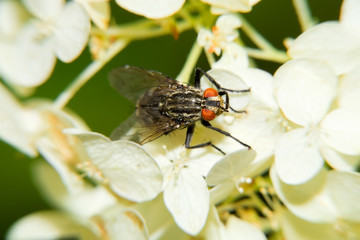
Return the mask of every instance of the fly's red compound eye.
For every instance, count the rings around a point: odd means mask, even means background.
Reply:
[[[207,88],[204,92],[204,96],[205,98],[218,96],[219,95],[217,91],[218,90],[216,90],[213,88]]]
[[[204,108],[201,113],[202,117],[205,121],[209,121],[213,120],[216,116],[215,112],[212,111],[208,109]]]

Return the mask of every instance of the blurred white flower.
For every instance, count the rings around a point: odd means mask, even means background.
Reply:
[[[235,12],[247,12],[251,11],[253,5],[254,5],[260,1],[261,0],[200,0],[203,2],[211,5],[214,7],[226,10],[226,11]]]
[[[36,139],[43,129],[43,120],[40,115],[36,109],[28,108],[19,103],[12,94],[0,83],[0,113],[1,111],[0,120],[0,136],[1,140],[6,142],[29,156],[33,157],[37,155],[36,144]]]
[[[281,215],[280,220],[280,226],[284,236],[286,239],[299,240],[310,240],[327,239],[338,240],[351,239],[356,240],[360,234],[360,223],[346,222],[346,225],[344,224],[339,225],[330,223],[316,223],[305,220],[297,217],[287,210],[279,211]]]
[[[116,3],[123,8],[129,11],[142,16],[152,19],[157,19],[169,17],[179,11],[185,2],[185,0],[116,0]]]
[[[198,235],[208,240],[235,240],[239,239],[250,240],[265,240],[266,238],[263,232],[259,229],[253,225],[241,219],[234,216],[231,216],[227,219],[226,224],[222,223],[217,212],[216,208],[214,206],[210,208],[209,218],[203,231]]]
[[[345,236],[351,236],[354,232],[358,232],[360,221],[360,208],[358,202],[360,198],[359,192],[354,190],[360,188],[360,173],[341,171],[334,170],[328,171],[322,170],[317,176],[303,184],[297,185],[289,185],[281,181],[275,169],[272,167],[270,174],[272,182],[276,192],[287,208],[295,215],[300,218],[312,223],[317,223],[330,224],[333,228],[338,229],[338,234]],[[358,227],[352,229],[354,225]]]
[[[22,27],[15,36],[10,39],[0,40],[0,72],[6,80],[12,84],[27,87],[35,87],[45,82],[48,78],[53,70],[57,57],[64,62],[71,62],[80,55],[86,45],[90,30],[90,24],[89,17],[81,6],[74,2],[70,2],[66,3],[62,0],[51,1],[39,0],[24,0],[24,3],[27,8],[35,17],[24,23]],[[0,19],[6,21],[11,21],[11,19]]]
[[[325,61],[333,68],[338,75],[346,73],[357,68],[360,64],[360,15],[358,14],[360,11],[360,2],[357,0],[344,0],[341,9],[340,21],[330,21],[319,24],[311,28],[299,36],[291,45],[287,53],[293,58],[312,58]]]
[[[81,239],[98,240],[99,238],[85,224],[81,222],[75,217],[63,212],[57,211],[52,211],[43,211],[30,214],[20,219],[12,225],[7,234],[5,239],[11,240],[24,239],[22,240],[39,239],[59,239],[72,237]]]
[[[241,22],[239,18],[235,15],[231,14],[226,14],[219,17],[216,22],[211,31],[206,29],[202,29],[199,31],[197,40],[200,46],[202,46],[210,53],[215,53],[216,55],[220,55],[221,51],[224,50],[227,45],[233,42],[238,38],[239,34],[237,28],[241,27]]]
[[[324,162],[324,157],[330,163],[341,160],[340,154],[356,156],[360,155],[360,111],[355,111],[351,108],[339,108],[332,110],[331,108],[337,94],[338,79],[330,66],[323,62],[310,59],[299,59],[287,62],[277,70],[274,77],[276,86],[275,93],[280,107],[285,116],[297,126],[292,130],[284,134],[279,141],[275,153],[275,168],[281,180],[289,184],[300,184],[309,180],[318,173],[323,166]],[[333,152],[338,152],[335,159]]]
[[[147,229],[143,219],[136,210],[130,208],[112,207],[90,219],[81,219],[77,216],[58,211],[45,211],[32,213],[20,219],[12,225],[7,235],[7,239],[11,240],[24,239],[22,240],[41,239],[51,239],[74,238],[94,240],[109,239],[119,240],[124,239],[131,239],[144,240],[148,239]]]
[[[101,29],[105,29],[108,27],[110,19],[110,12],[111,14],[109,0],[74,0],[78,3],[82,5],[95,25]]]

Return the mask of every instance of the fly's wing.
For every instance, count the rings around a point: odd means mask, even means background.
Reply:
[[[173,121],[169,121],[165,116],[161,116],[156,123],[149,125],[144,126],[138,118],[135,112],[127,119],[118,126],[111,134],[110,138],[113,140],[124,139],[136,142],[140,144],[144,144],[152,141],[179,128],[178,124]]]
[[[135,127],[138,123],[138,121],[137,117],[135,113],[133,113],[130,117],[123,122],[115,129],[113,131],[110,136],[110,139],[113,140],[117,140],[122,139],[137,142],[139,143],[140,141]]]
[[[156,86],[167,86],[177,84],[177,81],[159,72],[154,71],[128,65],[126,65],[117,68],[111,71],[108,76],[112,87],[118,91],[121,95],[125,97],[132,102],[136,103],[137,101],[144,92],[150,88]]]
[[[123,96],[135,104],[142,95],[149,89],[156,86],[159,87],[164,87],[164,89],[168,89],[173,85],[178,85],[177,81],[158,72],[152,70],[148,70],[133,66],[126,65],[112,70],[109,74],[109,79],[112,86],[115,89]],[[155,111],[148,112],[145,108],[140,108],[138,115],[135,113],[116,128],[112,133],[110,137],[112,140],[125,139],[137,142],[141,144],[144,144],[153,140],[176,129],[175,124],[170,121],[164,116],[161,115],[157,116]],[[153,119],[153,123],[144,123],[144,119]],[[142,116],[140,120],[138,116]]]

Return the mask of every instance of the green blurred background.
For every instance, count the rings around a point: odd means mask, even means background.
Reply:
[[[87,83],[76,95],[67,106],[81,116],[93,131],[109,135],[116,126],[133,112],[133,107],[126,99],[118,95],[109,85],[107,75],[110,70],[120,65],[129,64],[159,71],[175,78],[180,71],[196,37],[195,32],[189,31],[180,35],[179,40],[174,40],[173,36],[168,36],[142,41],[133,42],[110,62]],[[0,239],[4,238],[6,231],[13,222],[29,213],[50,208],[40,195],[32,180],[31,166],[34,159],[30,159],[18,152],[10,146],[0,141],[0,184],[1,188],[0,213]],[[292,4],[292,0],[263,0],[256,5],[251,13],[245,15],[249,22],[277,47],[283,49],[283,38],[288,37],[297,37],[300,33],[300,28]],[[66,64],[58,61],[54,72],[48,82],[36,90],[35,96],[54,100],[62,90],[90,63],[91,59],[87,48],[84,52],[74,63]],[[338,19],[341,0],[310,0],[309,2],[313,14],[319,21],[334,20]],[[123,10],[111,1],[112,13],[118,23],[124,23],[141,18]],[[278,64],[261,61],[256,61],[258,67],[272,73],[278,68]],[[197,65],[207,70],[209,67],[204,56],[203,55]]]

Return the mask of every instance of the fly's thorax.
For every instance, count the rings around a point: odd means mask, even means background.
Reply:
[[[164,96],[162,100],[159,104],[159,109],[161,113],[171,118],[181,121],[191,122],[199,120],[201,116],[201,111],[202,93],[200,89],[195,88],[191,87],[183,86],[183,87],[170,92],[165,96]]]

